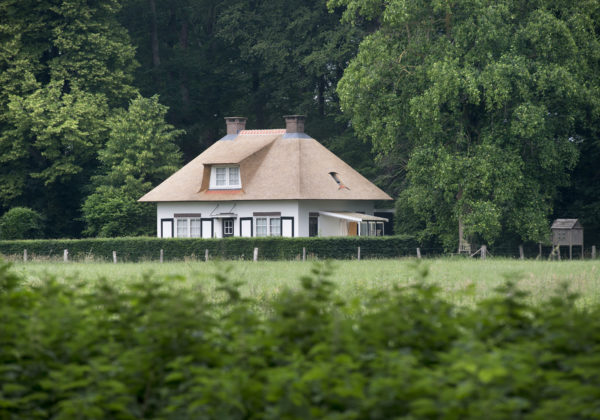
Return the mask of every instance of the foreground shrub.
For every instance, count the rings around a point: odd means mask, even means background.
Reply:
[[[9,210],[0,217],[0,239],[4,240],[25,239],[31,239],[43,237],[43,218],[39,213],[29,208],[23,207],[14,207]]]
[[[334,295],[328,265],[315,266],[310,275],[303,278],[301,291],[284,291],[262,311],[238,293],[239,284],[226,270],[217,275],[222,303],[209,303],[201,290],[184,278],[159,278],[149,275],[126,287],[103,280],[92,285],[73,279],[66,285],[48,277],[40,286],[30,288],[4,264],[0,270],[0,418],[165,419],[320,418],[353,419],[428,418],[570,418],[597,418],[600,412],[600,311],[596,308],[581,310],[574,305],[574,297],[563,291],[545,305],[530,307],[511,283],[504,286],[496,297],[483,302],[473,309],[457,308],[439,298],[435,288],[422,282],[412,287],[366,296],[360,301],[347,301]]]

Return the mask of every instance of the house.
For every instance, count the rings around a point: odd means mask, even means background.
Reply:
[[[237,236],[248,237],[273,236],[299,237],[316,236],[383,235],[386,218],[374,216],[374,200],[392,200],[390,196],[377,187],[319,143],[304,132],[304,115],[285,116],[286,129],[245,130],[246,117],[226,117],[227,134],[162,183],[138,200],[157,203],[157,233],[159,237],[200,237],[204,238]]]

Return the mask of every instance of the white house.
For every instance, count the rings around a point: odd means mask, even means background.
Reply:
[[[176,237],[281,236],[287,237],[365,235],[383,235],[383,224],[387,219],[374,216],[374,200],[392,200],[390,196],[377,187],[311,137],[304,133],[304,116],[285,116],[286,129],[245,130],[246,117],[227,117],[227,135],[215,143],[201,154],[139,200],[157,203],[157,232],[159,237]]]

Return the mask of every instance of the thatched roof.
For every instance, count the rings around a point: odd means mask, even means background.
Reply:
[[[145,202],[266,200],[292,199],[391,200],[392,198],[361,175],[318,142],[304,134],[291,135],[284,130],[243,130],[236,136],[227,136],[216,142],[201,154],[139,200]],[[242,186],[242,190],[209,190],[210,166],[216,164],[239,164]]]

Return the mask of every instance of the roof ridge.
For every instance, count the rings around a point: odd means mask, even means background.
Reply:
[[[254,129],[250,130],[242,130],[237,134],[240,135],[262,135],[285,134],[286,130],[287,129]]]

